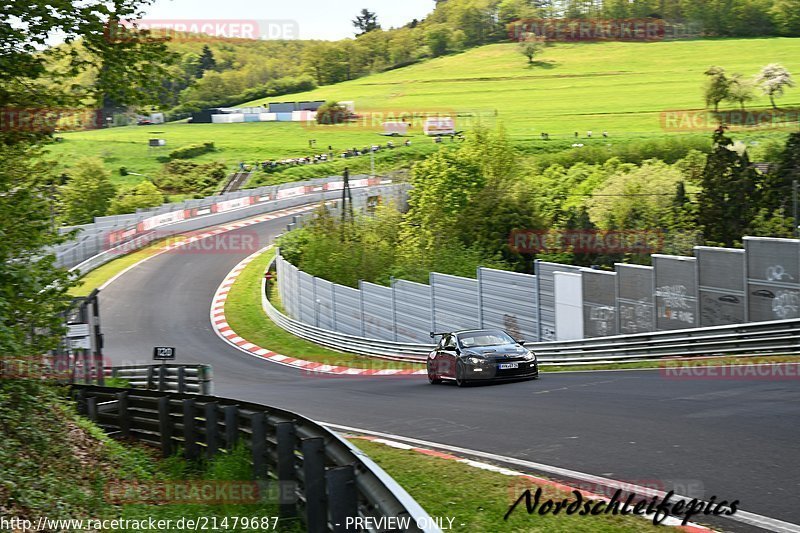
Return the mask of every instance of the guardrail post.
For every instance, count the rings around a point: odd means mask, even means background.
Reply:
[[[290,422],[283,422],[275,424],[277,445],[277,475],[282,496],[280,502],[280,515],[283,517],[292,517],[297,515],[296,504],[293,497],[292,501],[285,501],[283,497],[283,488],[294,484],[296,479],[295,466],[295,442],[296,436],[294,424]]]
[[[199,393],[203,395],[213,395],[213,370],[211,365],[204,364],[198,366],[198,371]]]
[[[124,437],[130,437],[130,418],[128,410],[129,404],[127,391],[123,392],[117,393],[118,419],[118,425],[120,430],[120,434]]]
[[[87,415],[90,420],[96,423],[98,420],[97,397],[86,397],[85,402]]]
[[[151,365],[147,367],[146,376],[146,389],[150,390],[154,388],[154,366]]]
[[[207,456],[210,460],[216,453],[218,448],[218,435],[219,433],[217,412],[218,406],[217,402],[210,402],[205,404],[205,430],[206,450]]]
[[[330,519],[334,532],[341,533],[348,531],[346,518],[351,517],[358,517],[358,510],[357,493],[355,483],[355,472],[352,464],[329,469],[326,473],[327,483],[327,500]]]
[[[226,449],[231,450],[235,447],[238,437],[239,426],[238,423],[238,405],[228,405],[223,407],[225,432],[225,443]]]
[[[186,367],[182,365],[177,368],[177,389],[179,393],[186,393],[186,384],[185,375]]]
[[[173,426],[170,415],[169,408],[169,397],[165,396],[158,399],[159,432],[160,436],[162,456],[165,457],[169,457],[173,451],[172,440]]]
[[[251,425],[251,450],[253,466],[253,475],[255,479],[266,479],[268,475],[265,460],[267,435],[266,434],[266,416],[264,412],[253,412],[250,419]]]
[[[327,516],[325,482],[325,460],[324,439],[320,437],[302,439],[301,448],[303,459],[303,480],[305,500],[306,522],[306,530],[311,533],[323,532],[327,530]]]
[[[157,391],[162,392],[166,391],[166,384],[167,374],[166,370],[167,370],[165,363],[159,366],[158,390]]]
[[[185,457],[188,459],[196,459],[199,454],[198,445],[196,441],[197,435],[196,431],[195,408],[195,401],[192,399],[183,399],[183,428],[185,451]]]

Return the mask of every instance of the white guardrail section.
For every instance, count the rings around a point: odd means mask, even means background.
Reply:
[[[618,361],[622,362],[665,357],[724,354],[800,354],[800,318],[752,323],[636,334],[608,336],[590,339],[544,342],[526,342],[525,346],[533,350],[541,363],[548,364],[575,365],[608,361]],[[289,317],[277,310],[266,297],[262,279],[262,306],[269,318],[283,329],[299,337],[340,351],[407,361],[422,361],[433,348],[433,344],[395,342],[342,333],[311,325]],[[268,268],[273,268],[277,260],[277,256]],[[279,279],[277,287],[282,286]]]
[[[204,206],[184,209],[182,204],[168,204],[155,211],[172,207],[172,211],[103,218],[122,220],[120,224],[98,219],[94,225],[81,226],[81,232],[86,234],[53,250],[56,255],[58,265],[79,271],[84,274],[120,256],[137,250],[157,240],[288,208],[325,201],[332,201],[341,198],[342,178],[336,176],[328,178],[241,191],[230,194],[239,196],[231,199],[228,195],[217,196],[202,200]],[[408,186],[404,184],[392,184],[390,180],[359,175],[350,178],[354,202],[366,203],[365,195],[373,193],[384,196],[402,195]]]

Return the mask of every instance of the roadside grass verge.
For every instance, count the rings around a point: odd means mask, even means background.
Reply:
[[[540,514],[527,514],[524,501],[516,508],[507,521],[502,518],[525,487],[535,492],[535,484],[522,479],[474,467],[450,460],[424,455],[414,451],[395,448],[368,440],[358,438],[350,440],[377,463],[391,476],[434,518],[445,518],[443,525],[448,526],[447,518],[454,518],[451,531],[458,532],[493,531],[518,532],[652,532],[665,530],[640,517],[604,515],[592,516]],[[543,485],[541,503],[549,499],[556,501],[575,498],[570,494]]]
[[[140,261],[157,253],[163,249],[163,245],[167,241],[173,242],[181,236],[178,235],[159,240],[145,247],[134,252],[123,255],[89,272],[80,278],[80,284],[70,289],[69,294],[74,297],[86,296],[115,276],[124,270]]]
[[[424,369],[423,364],[397,362],[340,352],[325,348],[290,334],[273,323],[265,314],[261,305],[261,281],[264,270],[275,255],[275,250],[269,250],[250,262],[240,274],[230,289],[225,305],[225,314],[227,322],[237,335],[252,343],[284,355],[325,364],[374,369]]]

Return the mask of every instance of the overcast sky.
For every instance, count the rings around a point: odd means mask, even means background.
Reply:
[[[354,36],[354,28],[351,22],[363,7],[378,14],[378,21],[384,29],[401,26],[415,18],[422,19],[433,10],[434,4],[433,0],[353,0],[270,0],[259,2],[251,0],[156,0],[154,4],[148,8],[144,19],[170,19],[194,21],[198,20],[223,21],[227,20],[292,21],[296,22],[300,39],[320,39],[333,40]]]

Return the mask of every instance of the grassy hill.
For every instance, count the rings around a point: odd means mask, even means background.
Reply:
[[[668,110],[703,108],[703,73],[710,65],[721,65],[730,73],[739,72],[747,76],[754,74],[766,63],[781,63],[791,71],[800,73],[800,39],[774,38],[681,41],[646,43],[611,42],[556,44],[549,46],[533,65],[529,66],[514,44],[494,44],[401,69],[321,88],[297,95],[297,99],[326,99],[355,100],[358,110],[439,108],[444,109],[497,111],[511,134],[520,137],[537,136],[543,131],[559,134],[590,130],[623,133],[660,132],[660,112]],[[785,106],[800,104],[800,90],[790,91],[780,104]],[[752,107],[770,106],[767,97],[761,97],[751,103]]]
[[[702,108],[703,72],[711,65],[722,65],[730,73],[754,74],[765,64],[777,62],[800,74],[800,38],[763,38],[634,43],[606,42],[550,45],[531,67],[513,44],[495,44],[307,92],[274,99],[279,100],[333,99],[355,101],[357,111],[476,111],[484,122],[502,122],[513,139],[524,144],[541,143],[540,132],[549,132],[554,140],[565,144],[576,130],[583,136],[588,129],[595,133],[594,143],[602,130],[608,130],[611,140],[618,143],[633,138],[665,135],[660,118],[663,111]],[[197,158],[198,162],[222,159],[233,167],[239,162],[298,156],[325,150],[329,144],[338,150],[384,140],[375,134],[380,128],[378,119],[373,129],[349,125],[314,127],[299,124],[255,123],[223,125],[198,125],[179,123],[148,127],[132,127],[64,134],[64,142],[53,146],[52,151],[65,166],[80,155],[100,155],[112,171],[122,166],[144,174],[157,172],[161,164],[157,158],[167,153],[148,149],[147,138],[164,137],[171,149],[198,142],[213,141],[220,151]],[[782,107],[800,106],[800,89],[792,89],[779,102]],[[413,153],[421,143],[430,143],[417,128],[412,130]],[[760,95],[749,107],[768,107],[768,99]],[[475,118],[464,118],[457,126],[466,129]],[[308,139],[317,139],[316,151],[308,148]],[[247,104],[265,103],[262,99]],[[141,179],[133,175],[128,181]]]

